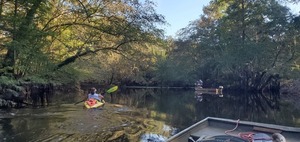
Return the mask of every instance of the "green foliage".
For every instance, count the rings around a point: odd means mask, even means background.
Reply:
[[[67,66],[69,67],[65,67],[59,70],[52,73],[53,74],[48,74],[47,78],[49,82],[54,82],[65,83],[65,84],[77,82],[83,80],[84,74],[78,70],[76,68],[75,70],[73,66]]]
[[[22,80],[27,81],[34,83],[44,84],[51,83],[55,85],[67,84],[71,84],[75,82],[78,82],[83,80],[88,76],[83,72],[75,68],[74,65],[70,65],[55,71],[50,72],[46,71],[47,72],[41,72],[38,74],[31,75],[27,75],[22,78]]]
[[[197,79],[201,78],[208,84],[215,86],[219,84],[229,84],[234,86],[243,85],[255,87],[259,86],[257,83],[265,84],[267,76],[271,76],[278,74],[282,77],[292,76],[297,78],[299,75],[296,70],[299,63],[299,35],[299,29],[296,29],[293,22],[289,17],[293,17],[286,7],[281,5],[276,1],[272,0],[254,1],[242,0],[244,1],[222,0],[212,1],[208,6],[204,8],[204,15],[199,19],[194,21],[187,27],[180,31],[180,37],[175,43],[178,49],[170,51],[168,58],[163,63],[169,66],[160,66],[158,70],[176,69],[173,73],[165,73],[168,77],[169,81],[176,81],[178,77],[182,81],[190,77]],[[174,68],[167,67],[174,66]]]
[[[297,25],[297,18],[290,13],[287,8],[274,0],[245,0],[241,1],[229,0],[220,0],[212,1],[203,10],[204,14],[193,22],[180,32],[180,36],[178,40],[170,39],[162,40],[162,30],[156,27],[159,24],[165,24],[164,16],[156,13],[153,1],[120,1],[116,0],[106,1],[88,0],[76,1],[69,0],[63,1],[45,1],[39,0],[17,1],[3,1],[0,14],[0,75],[26,79],[36,82],[58,82],[93,81],[108,83],[141,84],[149,85],[154,84],[179,86],[180,85],[192,85],[195,80],[201,78],[212,84],[218,84],[233,79],[232,84],[237,84],[243,79],[248,78],[248,84],[254,83],[250,78],[255,78],[265,72],[270,75],[277,74],[286,77],[299,77],[299,29]]]
[[[32,83],[44,84],[48,82],[46,79],[39,76],[27,76],[23,78],[24,79],[22,80],[29,81]]]
[[[185,52],[176,51],[178,52],[171,52],[177,55],[169,55],[169,58],[165,59],[158,60],[157,65],[157,69],[155,72],[157,81],[163,86],[169,86],[167,85],[174,86],[182,86],[188,84],[193,84],[195,78],[193,74],[195,67],[194,61],[189,59],[192,59],[187,57],[190,56],[183,53]]]
[[[120,1],[116,0],[108,1],[99,1],[95,0],[89,1],[73,1],[69,0],[63,1],[47,1],[39,0],[21,1],[17,0],[15,1],[3,1],[0,14],[0,36],[1,56],[0,61],[3,65],[3,70],[8,67],[12,67],[14,69],[3,71],[2,75],[9,74],[18,78],[23,77],[26,79],[36,82],[57,81],[62,82],[69,82],[81,80],[111,80],[112,77],[120,81],[124,77],[129,78],[138,82],[147,82],[143,77],[145,73],[149,71],[148,66],[155,62],[151,52],[150,47],[156,48],[156,45],[161,43],[162,30],[157,28],[157,24],[165,24],[164,16],[156,13],[154,7],[154,3],[150,1]],[[102,65],[95,68],[86,64],[94,64],[93,59],[100,59],[103,57],[110,57],[111,53],[122,55],[118,60],[107,63],[103,60],[97,64]],[[78,59],[87,59],[89,62],[82,63],[80,62],[73,64]],[[150,62],[144,66],[142,62]],[[86,68],[82,68],[80,64],[84,64]]]
[[[3,84],[8,86],[12,85],[17,84],[17,81],[15,79],[5,76],[0,76],[0,84]]]

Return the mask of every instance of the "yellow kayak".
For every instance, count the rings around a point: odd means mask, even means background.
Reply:
[[[102,99],[101,101],[94,99],[90,99],[84,102],[84,106],[89,109],[92,108],[97,108],[102,107],[105,103],[106,102]]]

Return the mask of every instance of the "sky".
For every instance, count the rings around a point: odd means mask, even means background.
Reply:
[[[156,6],[157,13],[164,15],[166,20],[170,25],[169,25],[162,27],[166,32],[165,35],[167,36],[171,36],[175,37],[177,31],[178,31],[182,28],[183,28],[187,27],[190,22],[200,18],[200,15],[203,14],[203,10],[202,12],[203,7],[208,5],[210,1],[211,0],[151,0],[156,3],[157,7]],[[300,3],[297,5],[289,5],[289,6],[293,12],[294,13],[299,13],[300,9]]]
[[[203,13],[202,10],[203,7],[208,5],[210,1],[211,0],[153,0],[157,5],[156,9],[158,13],[164,15],[166,20],[170,25],[162,27],[165,29],[167,37],[168,36],[175,36],[176,32],[182,28],[186,27],[188,25],[190,21],[195,21],[193,20],[199,19],[200,15]]]

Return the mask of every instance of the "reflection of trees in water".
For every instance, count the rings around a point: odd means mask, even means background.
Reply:
[[[11,118],[5,118],[0,120],[0,125],[2,125],[2,129],[3,131],[2,135],[3,137],[1,138],[5,138],[8,141],[27,141],[27,138],[32,137],[32,134],[29,134],[28,131],[30,128],[31,130],[33,126],[34,128],[35,123],[33,122],[31,122],[26,119],[17,119],[15,120]],[[35,134],[35,136],[38,136],[40,131],[37,131]]]
[[[204,96],[203,101],[195,104],[197,118],[202,118],[208,116],[221,117],[225,118],[238,119],[260,122],[279,124],[286,124],[291,122],[292,118],[286,119],[281,119],[292,115],[287,116],[287,112],[281,109],[280,102],[280,98],[279,94],[249,94],[241,93],[239,94],[225,94],[223,98],[219,98],[215,96],[209,95]],[[292,114],[290,109],[288,112]]]
[[[149,110],[157,112],[158,115],[162,113],[167,115],[163,120],[170,125],[178,127],[182,127],[193,124],[195,120],[195,108],[193,105],[193,98],[189,97],[193,94],[193,91],[189,91],[177,89],[128,89],[123,93],[119,94],[115,94],[114,99],[110,102],[115,103],[124,104],[130,106],[142,108],[145,108]],[[162,119],[157,116],[156,119]],[[186,121],[191,119],[192,121]],[[187,92],[189,93],[187,96]],[[156,116],[151,116],[154,117]]]
[[[166,120],[170,121],[170,125],[182,128],[192,124],[208,116],[242,119],[247,120],[268,120],[273,117],[276,111],[279,111],[279,95],[273,94],[242,94],[230,95],[226,94],[224,97],[220,98],[219,95],[211,95],[203,94],[203,98],[202,102],[195,103],[196,101],[191,90],[190,94],[183,90],[154,89],[131,89],[121,94],[117,94],[112,102],[126,105],[139,108],[145,108],[157,111],[158,112],[167,114]],[[272,121],[275,122],[274,118]]]
[[[240,98],[245,100],[244,104],[245,103],[249,104],[247,106],[251,109],[252,106],[254,108],[253,112],[255,112],[255,110],[262,113],[267,113],[269,111],[275,110],[279,110],[279,94],[245,94]]]
[[[135,107],[137,108],[142,107],[150,101],[156,98],[156,95],[155,95],[157,91],[152,89],[129,89],[119,94],[114,94],[110,97],[108,98],[106,97],[105,99],[112,103],[124,104],[125,105]]]
[[[7,139],[9,140],[11,136],[11,134],[15,133],[14,132],[13,127],[11,124],[11,118],[2,118],[4,119],[0,119],[0,124],[2,127],[2,129],[0,129],[1,131],[0,130],[1,134],[0,132],[1,139],[2,138],[6,140]]]
[[[51,116],[52,113],[47,108],[43,108],[41,109],[26,109],[18,110],[17,112],[13,113],[8,113],[4,115],[8,118],[1,118],[0,121],[0,132],[2,132],[2,134],[0,134],[1,138],[6,138],[6,141],[15,141],[19,142],[28,141],[35,139],[37,139],[46,135],[51,131],[51,126],[55,125],[57,122],[61,122],[65,120],[65,118],[60,118],[55,116]],[[14,115],[11,117],[5,115],[7,115]],[[55,112],[59,110],[55,109],[54,112]]]
[[[130,89],[119,94],[115,94],[112,103],[117,103],[140,108],[144,108],[150,112],[155,112],[156,116],[150,116],[155,119],[163,119],[168,125],[182,129],[187,127],[204,118],[209,116],[214,117],[220,117],[225,118],[247,120],[251,121],[281,124],[289,124],[294,125],[298,122],[293,118],[300,118],[299,111],[297,111],[291,106],[282,106],[279,94],[246,94],[242,93],[236,94],[224,94],[222,98],[217,95],[211,95],[203,94],[203,99],[200,103],[196,101],[194,91],[192,90],[188,91],[184,90],[166,89]],[[164,118],[159,117],[160,114],[165,114]]]

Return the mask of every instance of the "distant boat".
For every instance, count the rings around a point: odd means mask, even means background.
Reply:
[[[215,142],[219,141],[242,142],[276,142],[272,136],[274,134],[281,136],[283,136],[286,140],[286,142],[300,142],[300,128],[284,126],[271,124],[251,122],[249,121],[240,121],[236,120],[219,118],[212,117],[208,117],[204,119],[187,128],[171,137],[166,141],[171,142]],[[255,136],[252,141],[248,140],[240,136],[245,136],[246,134],[250,136]]]
[[[223,86],[219,86],[219,88],[202,88],[202,86],[195,86],[195,93],[199,94],[200,93],[215,94],[223,94]]]

